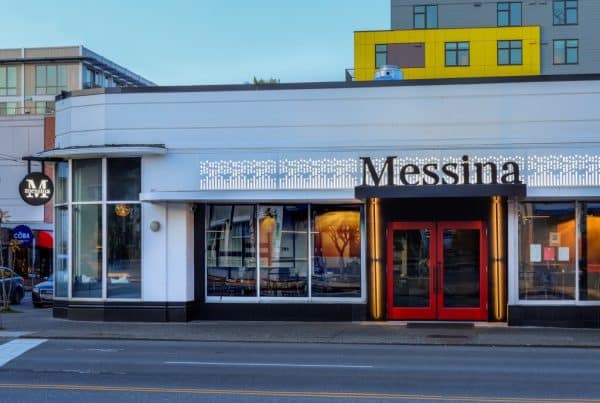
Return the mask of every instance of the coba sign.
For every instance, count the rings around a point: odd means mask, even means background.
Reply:
[[[42,205],[48,202],[52,198],[54,189],[51,179],[45,174],[38,172],[28,173],[20,183],[19,188],[19,192],[22,199],[27,203],[31,205]]]
[[[463,155],[460,163],[447,163],[443,164],[431,163],[422,165],[408,164],[397,166],[396,162],[397,156],[388,156],[380,170],[375,167],[370,157],[361,157],[363,164],[363,173],[362,186],[424,185],[493,184],[522,184],[519,165],[515,162],[511,161],[504,162],[500,167],[494,162],[480,162],[470,161],[468,155]],[[367,177],[371,178],[372,184],[368,183]],[[474,172],[474,181],[471,180]],[[400,183],[395,183],[398,178]]]

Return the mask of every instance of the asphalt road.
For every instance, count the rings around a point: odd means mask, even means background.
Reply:
[[[409,346],[180,342],[99,340],[42,340],[19,339],[14,341],[4,340],[0,348],[0,374],[0,402],[74,402],[203,401],[228,402],[345,401],[551,401],[555,402],[600,401],[600,349],[564,349]],[[30,349],[18,355],[21,344],[28,344]]]

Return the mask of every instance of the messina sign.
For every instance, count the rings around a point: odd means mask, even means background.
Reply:
[[[379,171],[374,165],[371,157],[361,157],[363,167],[362,184],[355,189],[355,194],[357,198],[374,197],[451,197],[504,195],[525,196],[526,190],[521,178],[519,165],[513,161],[506,161],[500,165],[493,162],[471,161],[468,155],[463,155],[460,163],[451,162],[443,164],[429,163],[423,165],[409,164],[398,166],[395,156],[388,156]]]

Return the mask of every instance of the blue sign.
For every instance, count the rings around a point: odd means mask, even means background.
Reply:
[[[24,225],[19,225],[13,229],[10,237],[14,240],[20,241],[20,247],[28,247],[32,244],[34,237],[32,230],[28,226]]]

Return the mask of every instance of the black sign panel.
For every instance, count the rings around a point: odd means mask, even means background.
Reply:
[[[34,172],[28,174],[21,182],[19,186],[19,192],[22,199],[28,204],[36,206],[42,205],[50,201],[53,195],[54,187],[50,178],[46,175],[40,172]]]

